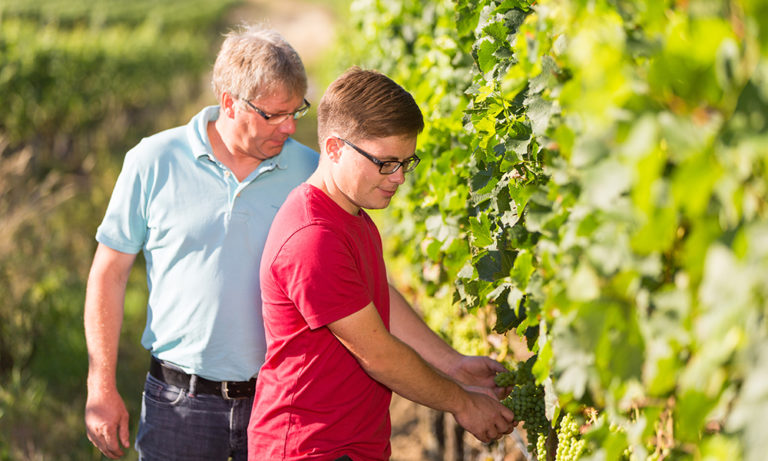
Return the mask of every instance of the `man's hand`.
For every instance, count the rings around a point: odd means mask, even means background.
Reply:
[[[510,390],[496,385],[494,379],[497,373],[507,371],[505,367],[500,363],[488,357],[480,356],[463,356],[456,363],[454,370],[450,374],[451,377],[466,387],[475,387],[484,388],[488,390],[499,399],[503,398]]]
[[[113,459],[121,458],[124,454],[123,447],[130,448],[129,431],[129,415],[124,403],[117,390],[102,392],[89,392],[85,410],[85,420],[88,439],[106,456]]]
[[[497,372],[502,372],[506,371],[503,365],[487,357],[466,356],[453,349],[434,332],[429,328],[397,289],[390,285],[390,310],[391,330],[392,334],[400,339],[411,347],[431,365],[465,387],[483,387],[493,392],[499,399],[505,396],[509,389],[497,387],[493,380]]]
[[[508,408],[504,406],[496,399],[487,395],[469,391],[468,395],[467,404],[460,410],[454,413],[456,420],[463,428],[471,433],[479,440],[486,443],[499,439],[504,435],[512,432],[517,424],[514,417],[514,413]]]

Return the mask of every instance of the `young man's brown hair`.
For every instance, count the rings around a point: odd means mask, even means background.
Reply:
[[[364,70],[358,67],[351,67],[328,87],[318,106],[318,139],[320,143],[333,134],[356,140],[370,138],[382,138],[392,136],[415,136],[423,130],[424,124],[422,113],[410,93],[385,75],[373,70]]]

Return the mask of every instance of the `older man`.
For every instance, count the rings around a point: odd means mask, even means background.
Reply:
[[[303,64],[294,49],[275,31],[250,27],[230,33],[223,43],[213,69],[213,88],[220,105],[203,108],[188,124],[146,138],[128,152],[103,221],[96,234],[98,245],[89,277],[85,305],[85,331],[89,355],[88,392],[85,420],[89,439],[109,458],[121,457],[129,443],[129,415],[116,387],[117,352],[123,312],[126,282],[137,253],[142,250],[146,261],[149,291],[147,321],[141,344],[151,352],[151,363],[145,386],[140,423],[135,445],[141,460],[244,460],[246,456],[246,432],[258,371],[264,360],[265,342],[262,328],[258,269],[262,250],[272,219],[290,191],[316,170],[318,154],[290,138],[309,105],[306,100],[307,80]]]

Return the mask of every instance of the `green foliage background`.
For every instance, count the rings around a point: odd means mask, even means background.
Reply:
[[[2,0],[0,4],[0,97],[4,109],[0,117],[0,364],[0,460],[43,459],[102,459],[85,436],[83,421],[87,360],[82,323],[85,282],[95,246],[95,228],[100,222],[125,152],[143,136],[187,121],[210,91],[203,75],[209,70],[223,28],[223,14],[235,2],[166,0],[125,2],[96,0],[74,2],[50,0],[19,2]],[[135,424],[138,418],[141,383],[147,367],[146,354],[137,342],[143,328],[146,285],[142,263],[138,263],[129,283],[118,381]]]
[[[768,194],[768,11],[764,2],[704,0],[678,1],[564,0],[535,2],[511,0],[410,1],[358,0],[353,3],[358,29],[355,43],[360,63],[384,71],[413,92],[427,116],[427,128],[418,145],[423,161],[391,207],[389,236],[398,264],[394,276],[421,276],[426,294],[444,297],[451,292],[460,312],[451,315],[449,302],[427,307],[429,321],[464,350],[507,353],[508,344],[489,344],[486,339],[492,330],[512,340],[519,337],[538,358],[533,372],[547,388],[549,417],[571,412],[584,427],[585,459],[762,459],[766,450],[768,310]]]

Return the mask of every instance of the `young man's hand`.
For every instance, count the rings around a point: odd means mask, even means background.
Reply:
[[[457,422],[466,430],[471,433],[479,440],[486,443],[496,440],[513,431],[517,423],[513,412],[502,404],[495,398],[483,393],[477,393],[468,391],[465,405],[453,414]]]
[[[500,363],[488,357],[480,356],[463,356],[460,360],[456,362],[455,370],[449,375],[458,382],[467,387],[483,388],[491,392],[481,392],[501,399],[509,393],[509,389],[497,386],[494,380],[497,373],[504,372],[508,370]]]

